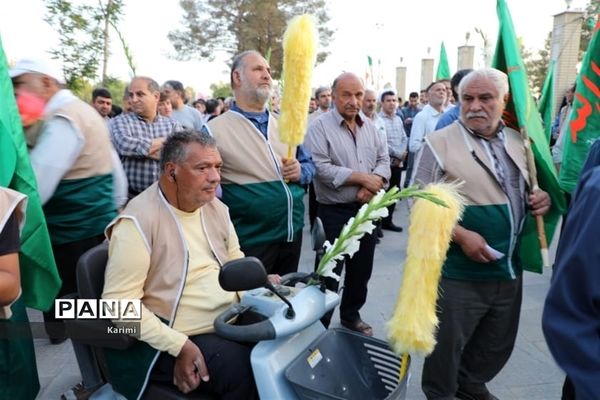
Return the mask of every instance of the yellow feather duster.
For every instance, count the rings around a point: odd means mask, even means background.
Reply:
[[[436,343],[435,332],[438,322],[436,314],[436,305],[438,294],[438,287],[441,271],[451,239],[452,231],[463,211],[463,202],[455,184],[440,183],[430,185],[424,189],[447,203],[447,208],[422,199],[416,200],[411,211],[407,255],[401,288],[393,316],[387,325],[390,344],[397,354],[403,354],[406,361],[408,352],[416,352],[426,355],[431,353]]]
[[[280,140],[290,146],[290,153],[292,147],[303,143],[307,125],[308,108],[311,95],[311,83],[313,69],[316,61],[317,43],[317,32],[312,15],[305,14],[293,18],[289,23],[283,38],[283,45],[284,57],[282,78],[283,82],[283,91],[280,112],[279,124]]]

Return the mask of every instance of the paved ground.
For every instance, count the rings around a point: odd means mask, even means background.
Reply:
[[[549,271],[542,275],[526,274],[524,278],[524,294],[520,328],[515,349],[508,363],[503,370],[489,385],[490,390],[502,400],[551,400],[560,398],[560,390],[564,376],[551,358],[541,331],[541,313],[545,296],[549,283]],[[385,324],[392,312],[401,280],[406,244],[406,233],[386,232],[381,244],[376,249],[375,264],[373,276],[370,282],[368,300],[362,312],[363,318],[373,326],[376,336],[383,339],[386,335]],[[55,346],[50,345],[46,339],[36,339],[35,344],[41,385],[42,389],[37,399],[58,399],[61,394],[81,380],[70,342]],[[425,399],[420,389],[422,358],[418,356],[413,356],[410,384],[407,399],[412,400],[420,400]],[[306,271],[311,270],[314,260],[314,256],[309,247],[308,232],[306,231],[300,269]],[[405,203],[400,203],[394,219],[397,224],[407,227],[407,212]],[[41,320],[38,312],[31,312],[32,319]],[[333,327],[337,324],[334,319]]]

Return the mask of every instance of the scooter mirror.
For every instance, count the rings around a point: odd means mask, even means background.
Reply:
[[[312,247],[314,251],[318,251],[322,249],[326,239],[324,228],[321,220],[318,216],[314,221],[311,231]]]
[[[261,261],[255,257],[246,257],[230,261],[224,264],[221,269],[219,275],[219,282],[221,287],[227,291],[243,291],[265,286],[268,281],[265,269]]]

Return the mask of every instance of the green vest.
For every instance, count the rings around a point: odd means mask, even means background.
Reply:
[[[298,183],[285,183],[281,173],[281,158],[288,158],[288,146],[279,140],[277,121],[271,114],[269,118],[267,140],[248,119],[236,112],[229,111],[208,123],[209,130],[215,138],[223,161],[221,186],[223,192],[222,201],[228,205],[242,248],[280,242],[293,242],[301,233],[304,222],[304,190]],[[291,154],[296,155],[295,146]]]
[[[444,174],[444,181],[461,182],[460,192],[464,197],[466,204],[460,224],[464,228],[479,233],[491,247],[506,255],[500,259],[487,263],[478,263],[467,258],[458,244],[451,243],[442,272],[444,277],[453,279],[476,280],[514,279],[522,273],[521,263],[518,257],[518,238],[522,225],[522,221],[513,221],[509,200],[499,184],[473,157],[472,150],[489,171],[495,170],[488,157],[480,147],[476,139],[457,123],[426,136],[425,141],[433,153]],[[528,182],[525,147],[519,133],[509,128],[504,128],[506,152],[515,164],[525,181]]]
[[[117,215],[113,199],[113,187],[111,145],[105,122],[93,108],[79,99],[75,99],[48,117],[60,116],[70,121],[82,136],[84,141],[83,148],[72,167],[61,180],[53,195],[43,207],[50,236],[53,245],[59,245],[101,235],[105,227]]]

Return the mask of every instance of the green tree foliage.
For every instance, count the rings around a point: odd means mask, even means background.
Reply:
[[[110,76],[108,76],[105,81],[104,87],[105,87],[111,92],[112,98],[113,103],[121,107],[122,105],[122,100],[123,96],[127,83],[117,78]]]
[[[551,33],[550,31],[545,41],[544,48],[540,50],[535,54],[528,50],[521,47],[522,55],[529,79],[529,85],[532,92],[536,97],[541,93],[548,70],[550,59]]]
[[[83,88],[83,81],[87,79],[91,80],[96,77],[98,68],[98,56],[102,51],[102,40],[101,17],[94,11],[94,7],[87,5],[74,5],[68,0],[46,0],[47,13],[45,19],[59,34],[59,44],[57,48],[49,51],[53,58],[61,60],[67,85],[70,89],[77,91]]]
[[[183,29],[171,31],[168,36],[172,43],[176,52],[176,58],[184,60],[196,57],[213,61],[216,50],[223,50],[232,55],[250,49],[256,50],[264,55],[271,49],[270,63],[274,79],[278,79],[281,73],[283,58],[282,41],[287,21],[297,14],[312,13],[316,18],[319,31],[319,40],[322,48],[327,46],[334,32],[325,26],[329,19],[325,0],[179,0],[184,13]],[[329,53],[322,51],[317,56],[317,62],[323,62]]]
[[[212,98],[222,97],[226,98],[231,96],[233,95],[231,90],[230,83],[220,82],[218,83],[212,83],[209,87],[212,93]]]
[[[597,17],[600,13],[600,1],[596,0],[591,0],[589,4],[585,7],[584,14],[582,24],[582,32],[580,42],[580,50],[579,59],[583,59],[583,55],[587,49],[590,41],[593,35],[593,29],[596,23]]]
[[[107,66],[110,53],[109,48],[109,33],[110,27],[116,31],[123,47],[130,66],[135,73],[131,53],[118,29],[118,24],[124,5],[123,0],[109,0],[105,3],[101,0],[94,6],[87,4],[77,4],[69,0],[45,0],[47,13],[45,19],[58,33],[59,41],[58,47],[49,51],[52,57],[61,61],[63,65],[63,70],[68,87],[76,92],[83,90],[84,81],[94,81],[97,76],[100,63],[102,63],[102,82],[106,86],[108,81]]]

